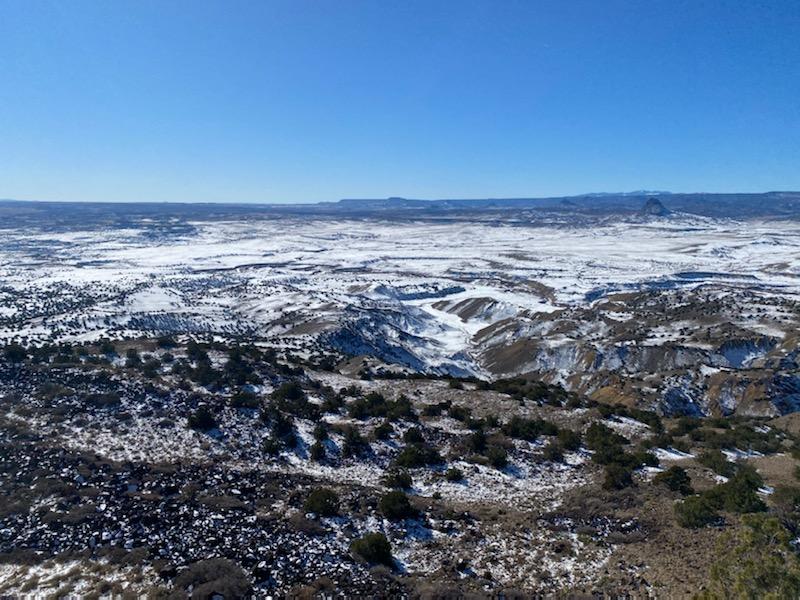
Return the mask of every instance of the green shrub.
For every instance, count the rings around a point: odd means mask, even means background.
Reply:
[[[590,425],[584,436],[587,447],[591,450],[596,451],[612,446],[621,446],[630,443],[625,437],[617,433],[602,423],[596,422]]]
[[[651,430],[656,433],[660,433],[664,431],[663,423],[660,418],[655,412],[634,408],[630,408],[623,405],[613,405],[599,404],[597,408],[602,416],[606,418],[615,416],[620,417],[624,417],[636,420],[649,426]]]
[[[271,399],[276,402],[287,401],[291,402],[300,400],[305,398],[305,393],[300,385],[294,381],[289,381],[282,384],[272,392]]]
[[[348,426],[344,431],[344,438],[342,452],[345,457],[356,457],[365,455],[370,450],[369,445],[365,439],[361,435],[358,429],[352,426]]]
[[[483,430],[478,430],[468,436],[467,441],[467,446],[471,452],[481,454],[486,450],[487,444],[486,435]]]
[[[130,368],[138,367],[142,362],[137,349],[135,348],[129,348],[126,352],[126,360],[125,367]]]
[[[23,347],[18,344],[8,344],[4,349],[4,355],[7,361],[14,363],[20,363],[24,361],[27,357],[27,351]]]
[[[714,600],[770,598],[800,598],[800,562],[792,542],[793,535],[775,518],[764,515],[748,515],[742,518],[742,526],[726,533],[718,541],[716,560],[710,569],[710,582],[697,600]]]
[[[188,424],[191,429],[202,431],[207,431],[215,428],[217,424],[214,417],[207,405],[200,405],[188,418]]]
[[[313,436],[315,440],[321,442],[327,440],[329,436],[327,426],[324,422],[320,422],[315,425],[313,432]]]
[[[486,457],[492,466],[498,469],[504,469],[508,464],[508,457],[507,452],[502,446],[490,446],[486,452]]]
[[[373,432],[375,439],[381,440],[385,440],[389,439],[394,431],[393,427],[389,421],[385,421],[379,425],[375,428]]]
[[[309,453],[310,459],[317,461],[321,461],[325,459],[326,455],[326,449],[324,443],[318,440],[310,447]]]
[[[745,513],[762,512],[766,510],[766,506],[757,494],[757,490],[764,483],[752,467],[746,468],[742,465],[737,473],[727,482],[716,486],[702,493],[716,508],[736,513]]]
[[[605,465],[605,476],[603,484],[603,488],[609,490],[618,490],[633,485],[632,470],[630,466],[614,462]]]
[[[240,408],[255,409],[259,407],[260,403],[257,396],[253,393],[245,390],[241,390],[231,397],[230,403],[233,408]]]
[[[270,407],[262,412],[262,420],[269,424],[271,432],[271,436],[274,441],[280,445],[287,448],[294,448],[297,444],[297,437],[294,428],[293,422],[291,418],[272,407]]]
[[[283,446],[283,444],[278,440],[270,436],[264,439],[262,443],[262,451],[266,454],[270,456],[278,456]]]
[[[783,525],[793,532],[800,530],[800,488],[793,486],[786,486],[782,485],[776,487],[770,498],[774,507],[774,512],[780,519]]]
[[[380,533],[369,533],[353,541],[350,546],[351,553],[357,557],[371,564],[382,564],[391,567],[394,565],[390,544],[385,536]]]
[[[450,467],[445,473],[445,478],[447,481],[454,482],[462,481],[464,477],[463,472],[459,469],[455,467]]]
[[[157,338],[156,343],[159,348],[166,349],[170,349],[176,347],[176,343],[174,339],[170,336],[161,336]]]
[[[719,475],[726,477],[731,477],[734,475],[736,468],[735,464],[729,462],[723,453],[716,448],[711,450],[706,450],[699,454],[697,458],[698,463],[709,468]]]
[[[339,496],[333,491],[326,488],[319,488],[312,491],[305,500],[304,506],[304,510],[310,513],[314,513],[323,517],[332,517],[338,515],[339,511]]]
[[[448,410],[448,415],[452,418],[459,421],[464,422],[470,417],[471,413],[470,409],[462,406],[456,405],[451,405]]]
[[[438,451],[428,446],[414,445],[406,445],[397,456],[394,462],[396,466],[406,468],[417,468],[429,465],[442,463],[442,459]]]
[[[408,518],[412,518],[416,516],[417,512],[410,503],[407,495],[401,491],[394,490],[387,493],[382,496],[379,502],[379,508],[381,513],[389,520],[400,520]]]
[[[221,595],[225,598],[248,598],[252,590],[248,577],[236,563],[226,559],[215,558],[192,563],[189,567],[178,574],[174,581],[175,590],[181,590],[186,598],[186,593],[191,587],[191,598],[210,598],[216,594]]]
[[[541,435],[558,435],[558,427],[554,424],[548,421],[541,419],[526,419],[515,415],[506,423],[502,425],[501,430],[504,434],[510,437],[530,441],[534,441]]]
[[[437,417],[450,408],[451,404],[449,401],[445,401],[434,404],[429,404],[424,406],[421,413],[425,416],[433,417]]]
[[[362,398],[358,398],[350,403],[347,409],[350,417],[362,420],[368,418],[385,417],[391,421],[397,421],[402,419],[409,420],[417,420],[410,400],[404,395],[399,396],[396,401],[389,401],[383,395],[378,392],[373,391]]]
[[[557,438],[562,447],[567,451],[576,451],[580,449],[582,439],[580,433],[574,431],[569,429],[560,429],[558,433]]]
[[[550,385],[540,381],[530,380],[519,378],[512,379],[499,379],[485,385],[490,389],[507,394],[518,400],[523,401],[526,399],[539,403],[544,403],[554,405],[561,405],[570,399],[570,394],[559,385]]]
[[[658,458],[652,453],[644,449],[640,449],[633,453],[633,462],[638,466],[643,465],[653,467],[657,467],[659,464]]]
[[[676,503],[674,509],[677,520],[680,525],[687,528],[700,528],[718,521],[719,516],[711,502],[704,495],[694,495],[686,498],[680,502]]]
[[[669,433],[675,437],[680,437],[687,434],[702,425],[702,420],[695,417],[683,416],[678,419],[677,425]]]
[[[403,442],[410,444],[422,444],[425,442],[424,438],[420,429],[416,427],[412,427],[406,431],[403,435]]]
[[[690,478],[685,470],[678,466],[673,466],[666,470],[656,475],[653,481],[658,485],[664,485],[673,491],[679,492],[683,495],[689,495],[693,493]]]
[[[781,443],[780,438],[775,430],[761,431],[757,430],[751,426],[742,424],[721,432],[705,427],[693,430],[689,435],[693,440],[701,443],[710,448],[723,449],[730,449],[735,448],[769,454],[773,453],[780,449]]]
[[[400,471],[393,471],[386,474],[381,482],[387,487],[402,489],[410,489],[413,484],[413,480],[411,476],[407,471],[402,470]]]
[[[553,440],[547,444],[543,450],[543,458],[548,461],[555,462],[560,462],[563,460],[564,456],[563,448],[558,440]]]

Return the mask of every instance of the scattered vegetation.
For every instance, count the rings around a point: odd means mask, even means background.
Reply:
[[[314,513],[323,517],[332,517],[339,514],[339,496],[333,491],[326,488],[319,488],[311,491],[305,501],[303,509],[307,512]]]
[[[394,563],[391,550],[391,546],[387,538],[382,533],[368,533],[363,536],[353,541],[350,546],[350,550],[352,554],[364,561],[371,564],[381,564],[387,566],[392,567]]]
[[[395,490],[386,493],[381,498],[379,502],[379,508],[384,517],[390,520],[399,520],[416,517],[417,512],[411,504],[407,495],[403,491]]]

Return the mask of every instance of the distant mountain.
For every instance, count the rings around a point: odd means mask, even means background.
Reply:
[[[672,213],[667,209],[659,199],[655,198],[649,198],[645,203],[641,210],[641,213],[646,216],[666,216]]]
[[[644,210],[649,214],[667,214],[671,211],[711,217],[749,218],[754,217],[800,217],[800,192],[732,193],[676,193],[652,191],[638,191],[619,193],[594,193],[564,197],[523,198],[449,199],[425,200],[393,197],[385,199],[345,199],[335,203],[298,206],[289,210],[345,212],[360,211],[399,212],[411,210],[433,213],[452,211],[536,210],[568,212],[572,211],[591,214],[637,214]]]
[[[672,194],[668,191],[661,191],[639,190],[637,191],[616,193],[602,192],[586,194],[584,196],[593,197],[620,196],[663,196]]]
[[[40,202],[0,200],[0,228],[37,224],[49,227],[65,227],[80,223],[90,227],[121,226],[147,219],[161,221],[172,219],[213,221],[229,218],[273,218],[277,216],[337,216],[358,218],[376,216],[383,218],[483,218],[502,219],[507,217],[531,219],[539,215],[549,215],[563,221],[571,215],[587,219],[610,216],[664,215],[676,212],[719,218],[800,218],[800,192],[780,191],[761,193],[678,193],[647,191],[617,193],[593,193],[574,196],[534,198],[421,199],[397,197],[377,199],[347,199],[309,204],[165,203],[116,203]]]

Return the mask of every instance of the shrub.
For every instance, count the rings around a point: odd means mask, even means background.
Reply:
[[[406,396],[402,395],[398,397],[396,401],[388,401],[382,394],[373,391],[362,398],[358,398],[348,405],[348,413],[352,418],[361,419],[366,419],[372,417],[385,417],[391,421],[396,421],[402,419],[415,420],[416,418],[411,402]]]
[[[178,574],[174,581],[174,588],[181,590],[187,590],[192,587],[191,596],[192,600],[210,598],[215,594],[219,594],[226,598],[241,598],[248,597],[252,589],[248,578],[239,566],[230,560],[218,559],[201,560],[192,564],[185,570]]]
[[[284,383],[278,388],[272,392],[271,397],[274,407],[298,417],[313,420],[318,420],[322,414],[319,406],[308,401],[306,394],[297,382],[291,381]]]
[[[563,448],[558,440],[553,440],[545,447],[543,451],[543,455],[544,459],[553,462],[559,462],[563,460]]]
[[[503,448],[499,446],[490,446],[486,452],[486,456],[490,464],[497,469],[504,469],[508,464],[508,458],[507,451]]]
[[[791,541],[793,536],[775,518],[759,515],[748,515],[742,519],[742,527],[727,533],[720,538],[716,552],[717,559],[710,569],[710,583],[700,598],[704,600],[736,598],[800,598],[800,562]]]
[[[339,496],[333,491],[326,488],[319,488],[312,491],[305,500],[304,509],[307,512],[314,513],[323,517],[331,517],[336,516],[339,512]]]
[[[450,467],[445,473],[445,477],[447,481],[454,482],[462,481],[464,477],[463,472],[459,469],[455,467]]]
[[[677,520],[680,525],[687,528],[700,528],[718,521],[719,517],[714,507],[704,495],[694,495],[686,498],[675,505],[674,509]]]
[[[175,339],[170,336],[161,336],[157,339],[156,343],[159,348],[166,349],[174,348],[176,345]]]
[[[387,487],[403,489],[408,489],[412,487],[413,483],[412,476],[406,471],[403,470],[399,471],[393,471],[385,475],[382,481],[383,484]]]
[[[7,360],[12,363],[20,363],[24,361],[27,357],[27,353],[25,349],[18,344],[10,344],[4,348],[4,355]]]
[[[266,437],[262,443],[262,449],[264,453],[270,456],[278,456],[283,446],[283,444],[278,440],[272,437]]]
[[[345,457],[355,457],[362,456],[367,453],[370,449],[369,445],[366,440],[362,437],[358,429],[352,426],[348,426],[344,431],[344,438],[342,452]]]
[[[215,428],[217,424],[215,419],[207,405],[200,405],[188,418],[188,424],[191,429],[202,431],[207,431]]]
[[[737,425],[736,427],[721,432],[705,427],[693,430],[689,435],[695,442],[701,442],[709,448],[737,448],[757,451],[765,454],[774,453],[780,448],[781,442],[775,430],[759,431],[748,425]]]
[[[285,401],[291,402],[300,400],[305,398],[305,393],[300,385],[294,381],[289,381],[282,384],[272,392],[271,399],[278,402]]]
[[[317,440],[310,448],[309,453],[311,459],[317,461],[321,461],[326,457],[326,452],[325,445],[321,441]]]
[[[771,497],[772,502],[776,516],[781,520],[782,524],[792,532],[797,532],[800,527],[800,488],[792,486],[777,486]]]
[[[327,440],[329,436],[327,426],[324,422],[320,422],[315,425],[313,432],[313,436],[316,441],[321,442]]]
[[[423,444],[425,440],[424,439],[420,429],[416,427],[412,427],[405,432],[403,436],[403,441],[410,444]]]
[[[625,437],[617,433],[602,423],[594,422],[587,430],[585,434],[585,439],[587,447],[591,450],[596,451],[604,449],[613,446],[621,446],[629,443]]]
[[[613,462],[605,465],[605,476],[603,484],[603,488],[609,490],[618,490],[633,485],[632,468],[628,465]]]
[[[558,435],[558,427],[554,424],[548,421],[541,419],[525,419],[515,415],[506,423],[501,428],[502,432],[509,437],[531,441],[535,441],[539,435]]]
[[[255,409],[259,407],[259,401],[257,397],[254,393],[244,390],[240,390],[231,397],[230,403],[232,408],[240,408]]]
[[[766,510],[766,506],[757,494],[757,490],[764,483],[753,468],[742,465],[737,473],[728,482],[715,486],[702,494],[717,508],[736,513],[743,513],[762,512]]]
[[[463,422],[467,420],[471,414],[471,410],[462,406],[456,405],[451,405],[448,410],[448,416],[456,420]]]
[[[678,419],[677,425],[669,432],[675,437],[680,437],[689,433],[702,425],[702,420],[696,417],[683,416]]]
[[[114,345],[108,339],[104,339],[99,342],[98,350],[101,354],[108,355],[112,355],[116,353]]]
[[[262,413],[262,419],[270,424],[272,438],[277,443],[288,448],[296,447],[297,441],[292,419],[271,407]]]
[[[684,469],[678,466],[672,466],[664,472],[657,474],[653,482],[658,485],[664,485],[673,491],[679,492],[683,495],[689,495],[693,493],[691,485],[691,481],[688,475]]]
[[[397,456],[394,461],[397,466],[405,468],[418,468],[433,464],[441,464],[442,458],[436,450],[428,446],[416,445],[406,445]]]
[[[126,352],[126,361],[125,366],[129,368],[136,367],[141,364],[141,359],[138,352],[137,348],[129,348]]]
[[[700,464],[709,468],[719,475],[726,477],[731,477],[734,475],[736,468],[734,464],[728,461],[724,454],[718,449],[704,450],[696,459]]]
[[[652,453],[644,449],[640,449],[632,454],[633,460],[632,462],[637,466],[643,465],[653,467],[657,467],[659,464],[658,458]]]
[[[558,433],[557,438],[564,450],[569,451],[576,451],[580,449],[581,443],[581,434],[569,429],[560,429]]]
[[[391,552],[391,547],[386,537],[380,533],[368,533],[352,542],[350,546],[350,550],[352,554],[368,563],[375,564],[382,564],[391,567],[393,566],[393,558]]]
[[[467,441],[467,445],[470,451],[476,453],[483,453],[486,449],[487,445],[486,436],[483,430],[479,430],[469,435]]]
[[[387,519],[394,520],[401,520],[407,518],[412,518],[417,515],[417,512],[410,503],[406,494],[401,491],[394,490],[387,493],[382,496],[379,502],[379,508],[381,512]]]
[[[375,439],[381,440],[385,440],[389,439],[394,431],[393,427],[389,421],[385,421],[377,426],[373,431]]]
[[[507,394],[520,401],[527,399],[539,403],[545,403],[555,405],[560,405],[569,399],[569,395],[564,388],[558,385],[550,385],[540,381],[535,381],[519,378],[513,379],[500,379],[490,383],[486,387],[502,393]]]
[[[441,415],[445,411],[449,409],[451,405],[450,401],[445,401],[434,404],[429,404],[424,406],[422,410],[422,414],[426,416],[436,417]]]
[[[615,416],[630,418],[646,424],[656,433],[660,433],[664,431],[663,423],[660,418],[655,412],[634,408],[630,408],[623,405],[609,405],[601,404],[597,406],[600,413],[604,418]]]

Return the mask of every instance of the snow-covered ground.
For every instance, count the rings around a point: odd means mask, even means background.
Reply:
[[[451,364],[468,371],[476,369],[467,356],[474,336],[487,327],[509,319],[547,315],[565,307],[586,306],[615,291],[676,288],[689,290],[708,283],[763,291],[770,296],[795,298],[800,290],[800,222],[735,222],[688,217],[636,222],[612,221],[584,226],[522,226],[518,223],[457,222],[451,223],[401,221],[279,218],[268,221],[193,222],[187,232],[154,235],[148,227],[82,231],[0,230],[0,339],[83,339],[167,331],[245,333],[263,338],[320,333],[344,322],[359,322],[400,343],[406,335],[415,340],[415,359],[426,366]],[[782,337],[785,314],[771,305],[758,311],[759,319],[742,318],[742,325],[758,334]],[[678,325],[654,327],[642,345],[654,345],[681,339]],[[603,311],[609,322],[626,321],[625,309]],[[585,335],[602,336],[602,323],[586,327]],[[556,346],[564,336],[554,331],[549,338]],[[339,339],[339,345],[371,343]]]

